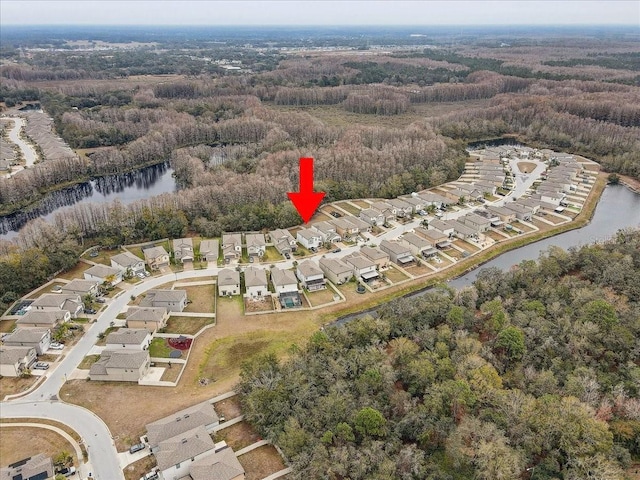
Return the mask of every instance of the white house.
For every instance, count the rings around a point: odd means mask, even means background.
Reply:
[[[384,224],[386,220],[384,214],[372,208],[367,208],[369,209],[364,209],[359,212],[359,216],[362,220],[371,225],[375,226]]]
[[[305,260],[299,264],[296,270],[296,275],[303,287],[310,291],[315,291],[327,288],[323,271],[318,266],[318,265],[310,260]]]
[[[66,311],[70,313],[71,318],[77,318],[78,314],[82,312],[84,307],[81,297],[77,294],[43,294],[30,305],[30,311],[51,311],[55,312],[60,311]]]
[[[19,376],[35,362],[37,353],[34,347],[20,347],[0,346],[0,376],[15,377]]]
[[[127,271],[134,275],[139,272],[144,272],[145,268],[144,261],[138,257],[128,252],[125,252],[111,257],[111,265],[112,267],[120,270],[124,275]]]
[[[364,256],[357,253],[353,253],[343,258],[344,262],[352,267],[353,274],[357,278],[361,278],[365,281],[373,280],[379,276],[376,263]]]
[[[240,295],[240,275],[237,271],[229,269],[223,269],[219,271],[218,278],[218,293],[220,297],[235,295]]]
[[[266,249],[266,242],[264,234],[260,233],[247,233],[245,236],[246,241],[247,253],[250,257],[255,256],[261,258],[265,255]]]
[[[295,274],[290,270],[286,270],[275,267],[271,269],[271,280],[274,286],[275,293],[278,294],[290,292],[298,292],[298,283]]]
[[[30,347],[35,348],[37,354],[40,355],[44,354],[48,349],[51,342],[51,331],[47,328],[19,328],[3,340],[4,345],[14,347]]]
[[[312,229],[317,231],[320,235],[323,243],[334,243],[339,242],[343,239],[337,232],[335,226],[330,223],[326,221],[323,221],[315,223],[311,226]]]
[[[296,238],[299,243],[307,249],[315,248],[319,248],[322,244],[322,238],[320,234],[317,230],[303,228],[298,230]]]
[[[106,339],[106,348],[113,350],[119,350],[123,349],[128,350],[147,350],[152,340],[151,333],[146,329],[120,328],[119,330],[109,333]]]
[[[269,293],[266,274],[265,270],[261,268],[249,267],[244,270],[246,296],[253,298],[261,298]]]
[[[152,452],[157,453],[160,443],[173,437],[181,435],[202,425],[207,432],[213,432],[214,428],[219,425],[219,418],[212,404],[208,402],[203,402],[187,408],[153,422],[146,425],[148,442]]]
[[[96,281],[102,284],[107,283],[113,286],[119,283],[123,280],[123,271],[120,269],[103,265],[97,264],[82,272],[85,280]]]

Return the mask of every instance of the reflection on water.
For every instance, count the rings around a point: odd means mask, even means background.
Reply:
[[[105,176],[92,181],[79,184],[48,194],[33,208],[0,218],[0,233],[4,239],[9,239],[16,235],[18,230],[30,220],[40,217],[50,219],[60,208],[84,202],[104,203],[118,199],[123,203],[130,203],[136,200],[146,198],[175,190],[175,182],[172,176],[173,170],[166,164],[159,164],[128,173]]]

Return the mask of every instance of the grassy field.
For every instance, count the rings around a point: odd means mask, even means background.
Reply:
[[[215,318],[209,317],[193,317],[171,316],[168,320],[167,325],[162,331],[166,333],[173,333],[189,335],[193,335],[199,331],[204,326],[215,323]]]
[[[89,370],[91,367],[100,357],[99,355],[88,355],[84,357],[84,358],[78,366],[77,368],[87,370]]]
[[[284,462],[275,448],[271,445],[265,445],[238,457],[239,461],[244,468],[246,472],[245,480],[261,480],[267,476],[285,468]]]
[[[276,248],[272,246],[268,246],[266,249],[265,254],[260,262],[265,263],[269,263],[278,261],[283,260],[283,256],[278,252]]]
[[[207,285],[201,285],[189,287],[180,287],[178,288],[187,291],[187,298],[191,301],[184,310],[185,312],[202,313],[214,313],[214,301],[216,284],[211,284]]]
[[[40,288],[32,292],[29,296],[29,298],[34,298],[32,299],[38,298],[44,294],[53,293],[53,289],[56,285],[61,287],[67,283],[63,282],[57,281],[50,284]]]
[[[78,262],[73,268],[59,275],[58,277],[69,280],[78,279],[82,279],[84,271],[92,266],[88,264],[83,262]]]
[[[404,280],[408,279],[409,277],[399,270],[393,267],[391,267],[382,273],[393,283],[397,283]]]
[[[149,355],[152,357],[165,358],[169,358],[169,354],[173,349],[169,346],[164,338],[157,337],[153,339],[149,347]]]
[[[74,465],[78,466],[78,460],[73,447],[67,440],[57,433],[46,428],[30,427],[6,427],[2,426],[0,430],[0,434],[2,437],[0,444],[0,465],[6,465],[31,456],[35,453],[43,453],[49,456],[54,456],[64,451],[72,455],[74,463]]]
[[[352,205],[351,203],[347,202],[340,202],[335,205],[355,216],[359,216],[359,214],[361,209],[358,208]]]
[[[11,395],[19,393],[24,391],[31,387],[39,378],[39,377],[34,376],[22,378],[23,377],[0,377],[0,400],[4,398],[7,395]]]
[[[333,297],[336,293],[330,288],[325,288],[327,289],[311,292],[306,292],[307,297],[311,303],[311,306],[316,306],[325,304],[333,302]]]
[[[11,320],[0,320],[0,332],[4,333],[11,332],[15,329],[16,320],[9,319]]]
[[[129,465],[123,470],[126,480],[139,480],[142,476],[150,471],[157,466],[154,455],[149,455]]]

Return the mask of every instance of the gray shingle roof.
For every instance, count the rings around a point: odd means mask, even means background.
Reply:
[[[257,268],[253,267],[247,267],[244,273],[245,275],[245,284],[247,287],[254,286],[266,286],[267,282],[266,273],[264,269]]]
[[[96,288],[96,286],[100,283],[96,280],[91,280],[75,279],[66,284],[61,287],[63,292],[88,292],[92,289]]]
[[[156,247],[151,247],[143,250],[144,255],[146,260],[147,259],[154,259],[168,254],[163,246],[154,246]]]
[[[233,285],[240,285],[240,275],[237,271],[229,269],[223,269],[219,271],[218,278],[218,285],[222,286]]]
[[[294,273],[289,270],[281,270],[277,268],[273,268],[271,271],[271,279],[275,287],[282,286],[294,284],[297,285],[297,280]]]
[[[125,252],[114,256],[110,259],[117,264],[125,268],[130,267],[142,261],[140,258],[128,252]]]
[[[310,260],[305,260],[299,264],[297,268],[304,277],[308,277],[316,275],[324,275],[323,271],[318,267],[318,265]]]
[[[157,445],[161,442],[184,433],[199,426],[204,426],[217,423],[219,419],[212,404],[207,402],[203,402],[146,425],[148,439],[151,446]]]
[[[179,463],[208,451],[213,450],[215,446],[213,441],[203,426],[200,425],[192,429],[183,433],[170,438],[159,443],[159,450],[155,454],[158,466],[161,470],[165,470]]]
[[[86,274],[98,277],[103,278],[107,277],[111,275],[116,275],[120,272],[116,269],[108,266],[102,265],[94,265],[85,271],[84,274]]]
[[[45,335],[49,332],[49,328],[20,328],[8,336],[4,340],[5,345],[10,345],[13,343],[36,343],[40,342]]]
[[[389,259],[389,255],[378,248],[374,248],[366,246],[362,246],[360,251],[362,255],[372,260]]]
[[[16,325],[39,324],[46,324],[52,326],[56,325],[60,321],[64,319],[65,314],[62,310],[56,311],[40,311],[30,310],[23,316],[16,321]]]
[[[238,460],[233,450],[228,446],[217,451],[212,455],[200,459],[194,462],[190,467],[190,474],[193,480],[231,480],[246,472]]]
[[[165,289],[161,290],[151,290],[147,291],[145,298],[140,302],[140,306],[147,307],[155,306],[154,305],[155,302],[179,302],[186,298],[186,290],[168,290]]]
[[[166,308],[162,307],[129,307],[126,314],[126,321],[150,321],[161,322],[166,314]]]
[[[149,334],[148,330],[142,329],[121,328],[107,335],[106,342],[107,346],[108,344],[140,345]]]
[[[143,364],[149,360],[149,356],[148,351],[139,351],[111,350],[105,349],[102,352],[99,360],[91,366],[90,374],[105,375],[107,371],[107,368],[122,369],[139,369]]]
[[[80,296],[76,294],[43,294],[30,305],[33,307],[60,307],[68,300],[75,302],[81,302]]]
[[[7,365],[14,365],[25,357],[33,347],[22,347],[2,346],[0,349],[0,364]]]

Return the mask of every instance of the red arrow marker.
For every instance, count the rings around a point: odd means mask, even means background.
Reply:
[[[306,224],[314,214],[320,204],[326,193],[324,192],[313,192],[313,158],[299,158],[300,179],[299,181],[300,185],[299,192],[287,192],[289,198],[298,211],[298,212]]]

